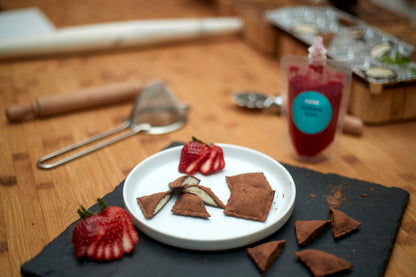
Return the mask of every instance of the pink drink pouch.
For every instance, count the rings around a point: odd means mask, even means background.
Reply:
[[[322,37],[315,37],[312,46],[308,49],[309,53],[309,57],[297,56],[284,56],[281,61],[282,70],[283,114],[289,127],[284,132],[289,134],[292,147],[297,157],[308,160],[325,157],[329,158],[332,156],[335,143],[336,134],[341,131],[349,94],[351,79],[351,70],[347,64],[326,59],[326,49],[322,46]]]

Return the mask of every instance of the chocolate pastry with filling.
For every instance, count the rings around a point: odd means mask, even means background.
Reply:
[[[308,250],[298,251],[299,252],[294,251],[295,256],[301,261],[309,268],[313,275],[317,277],[320,276],[325,276],[340,272],[351,268],[352,264],[345,260],[335,255],[322,251],[314,249],[306,249]]]
[[[232,188],[231,194],[224,211],[223,210],[224,214],[249,220],[258,221],[264,222],[267,219],[271,205],[273,201],[275,192],[274,190],[270,190],[259,187],[246,185],[233,185],[233,190]]]
[[[250,173],[246,173],[232,176],[226,176],[226,181],[229,188],[231,192],[232,192],[235,185],[248,185],[265,189],[269,190],[273,190],[272,189],[266,178],[262,172],[254,172]]]
[[[266,273],[284,249],[287,240],[281,240],[277,241],[273,241],[261,244],[252,248],[246,248],[249,255],[255,263],[258,268],[262,273]]]
[[[340,237],[349,233],[355,230],[360,226],[361,226],[361,223],[354,219],[348,216],[348,215],[341,211],[334,208],[335,207],[330,207],[329,209],[329,213],[332,229],[333,237],[336,239],[340,238]]]
[[[145,218],[150,219],[154,217],[165,205],[170,199],[172,195],[172,191],[170,190],[165,192],[161,192],[145,196],[139,197],[138,196],[137,201],[142,211]]]
[[[210,215],[207,211],[204,204],[203,200],[198,196],[194,194],[190,193],[183,193],[179,194],[177,199],[171,211],[175,214],[178,215],[197,217],[206,218],[210,217]]]
[[[182,186],[193,185],[198,185],[200,181],[200,179],[190,175],[186,175],[178,178],[168,184],[171,189],[180,189],[184,187]]]
[[[190,185],[183,187],[183,192],[191,193],[197,195],[202,199],[204,203],[210,206],[224,209],[226,207],[225,206],[222,201],[218,198],[210,188],[204,186],[198,185]]]
[[[296,220],[295,224],[297,241],[298,241],[298,244],[304,246],[310,243],[316,238],[321,235],[325,232],[330,222],[329,220],[314,220],[304,221]]]

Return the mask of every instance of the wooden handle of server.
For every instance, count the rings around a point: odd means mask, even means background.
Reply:
[[[363,123],[361,119],[355,116],[347,114],[344,119],[343,127],[343,131],[344,133],[348,133],[354,135],[360,136],[362,134],[363,130]]]
[[[9,121],[17,121],[28,118],[46,116],[99,106],[131,100],[135,99],[143,87],[142,83],[136,82],[124,82],[101,87],[95,87],[64,94],[53,95],[37,98],[33,103],[22,105],[17,105],[11,106],[6,109],[6,114]]]

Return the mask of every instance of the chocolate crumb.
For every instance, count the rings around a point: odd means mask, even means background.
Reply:
[[[323,195],[324,198],[329,205],[337,207],[341,206],[343,203],[344,202],[348,200],[346,197],[343,197],[342,188],[342,186],[334,185],[330,185],[330,194],[326,195]]]

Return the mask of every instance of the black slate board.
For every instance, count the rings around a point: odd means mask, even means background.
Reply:
[[[293,251],[312,248],[321,250],[334,254],[347,260],[353,264],[353,270],[338,274],[338,276],[383,276],[389,260],[400,225],[403,214],[409,199],[409,192],[393,187],[389,188],[376,184],[332,174],[324,174],[304,168],[283,164],[294,178],[297,193],[294,212],[284,227],[267,238],[250,246],[273,240],[287,239],[286,247],[268,272],[266,276],[311,276],[309,270],[295,258]],[[262,276],[247,254],[246,247],[231,250],[210,252],[185,250],[165,245],[156,241],[139,231],[140,240],[133,253],[113,262],[97,262],[84,259],[76,259],[71,241],[71,233],[76,221],[50,243],[35,257],[21,266],[21,272],[23,276],[131,276],[253,276]],[[296,241],[294,224],[295,220],[328,219],[328,208],[334,204],[338,204],[340,209],[363,224],[358,230],[338,240],[334,240],[330,229],[306,247],[299,247]],[[123,207],[122,193],[124,180],[113,191],[104,197],[106,204]],[[97,210],[97,204],[90,209]]]

